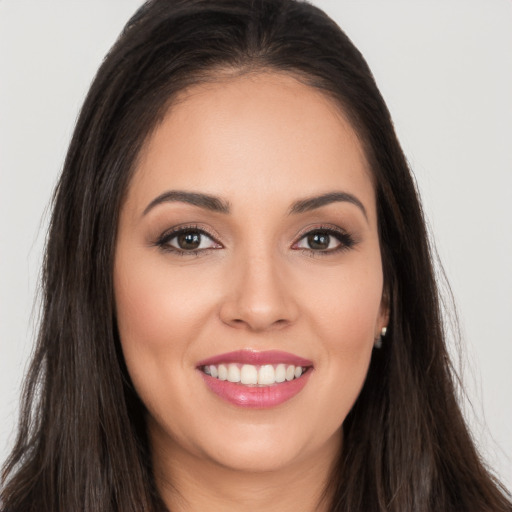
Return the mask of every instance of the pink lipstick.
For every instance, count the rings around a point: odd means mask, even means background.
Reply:
[[[237,406],[249,408],[270,408],[281,404],[297,395],[306,385],[313,370],[313,365],[311,361],[286,352],[278,351],[264,351],[242,350],[233,352],[222,354],[200,361],[197,366],[204,381],[208,388],[219,397]]]

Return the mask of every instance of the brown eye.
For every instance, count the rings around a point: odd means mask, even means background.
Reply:
[[[190,233],[185,233],[181,234],[176,237],[176,243],[177,247],[183,250],[194,250],[199,248],[201,244],[201,234],[192,232],[188,232]]]
[[[314,251],[329,251],[334,250],[341,246],[342,244],[339,238],[341,235],[331,233],[327,231],[317,230],[318,231],[313,231],[307,234],[298,242],[297,247],[302,249],[306,249]]]
[[[317,232],[318,233],[309,234],[307,237],[307,243],[310,249],[319,250],[325,250],[329,249],[330,242],[332,237],[327,233]]]
[[[322,228],[312,230],[302,236],[292,248],[308,251],[312,254],[333,254],[337,252],[350,249],[355,245],[355,241],[350,234],[342,230]]]
[[[164,248],[183,253],[206,250],[216,248],[222,248],[214,239],[202,230],[196,229],[181,229],[181,230],[170,233],[162,238],[157,244]]]

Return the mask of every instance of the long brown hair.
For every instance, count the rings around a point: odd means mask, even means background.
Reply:
[[[154,484],[144,420],[145,409],[134,390],[124,364],[116,326],[112,284],[113,259],[119,210],[141,147],[177,93],[189,85],[215,79],[219,72],[237,74],[268,69],[287,73],[337,99],[363,143],[372,168],[376,192],[386,295],[392,313],[383,348],[374,352],[364,387],[344,424],[344,445],[328,487],[333,496],[331,512],[366,511],[511,511],[510,497],[486,470],[475,449],[456,400],[453,373],[447,353],[430,250],[420,203],[387,109],[365,60],[347,37],[321,10],[299,0],[155,0],[147,2],[132,18],[100,68],[82,108],[55,195],[43,271],[43,315],[35,353],[25,384],[17,441],[3,469],[2,506],[10,512],[52,511],[133,512],[165,510]]]

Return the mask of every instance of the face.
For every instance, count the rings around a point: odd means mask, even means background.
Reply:
[[[184,93],[157,127],[143,151],[121,212],[115,258],[114,283],[118,326],[126,365],[138,393],[147,408],[150,439],[162,454],[187,456],[236,469],[267,471],[334,454],[339,450],[342,423],[356,400],[365,379],[375,340],[387,319],[382,299],[383,279],[377,227],[375,196],[368,164],[358,138],[332,99],[286,75],[260,74],[195,87]]]

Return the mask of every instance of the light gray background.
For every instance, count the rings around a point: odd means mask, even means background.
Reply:
[[[464,406],[476,439],[489,463],[512,490],[512,368],[512,32],[512,2],[508,0],[316,0],[344,29],[367,58],[390,109],[407,156],[416,175],[431,229],[458,306],[464,342],[464,377],[469,399]],[[141,2],[137,0],[0,0],[0,461],[4,460],[12,443],[21,378],[31,350],[38,313],[33,307],[48,216],[46,210],[82,100],[101,60],[130,15]]]

